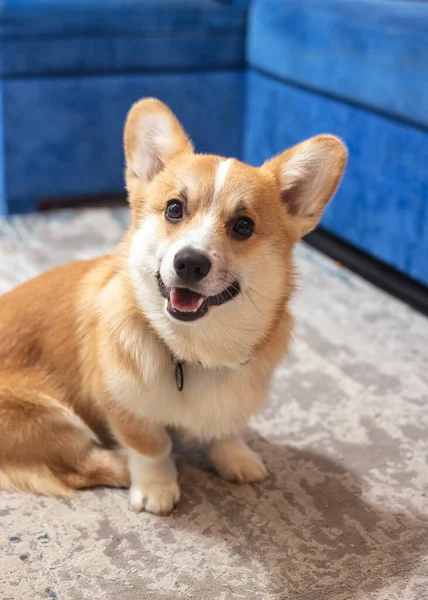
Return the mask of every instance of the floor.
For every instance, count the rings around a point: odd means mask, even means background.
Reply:
[[[31,600],[46,598],[57,600],[148,600],[230,600],[423,600],[428,597],[428,320],[302,244],[296,251],[301,287],[294,303],[298,326],[291,352],[275,375],[269,408],[252,421],[248,436],[251,446],[262,454],[272,476],[266,485],[240,487],[221,482],[210,470],[201,451],[187,448],[179,453],[183,499],[177,511],[167,519],[146,514],[136,515],[129,510],[125,491],[101,489],[83,492],[68,501],[4,493],[0,493],[0,597],[5,600]],[[0,223],[0,293],[55,264],[108,251],[120,238],[127,216],[121,209],[41,214]]]

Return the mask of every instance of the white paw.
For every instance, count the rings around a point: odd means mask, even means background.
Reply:
[[[130,492],[130,502],[133,509],[137,512],[145,511],[162,516],[168,515],[173,509],[180,499],[180,490],[177,480],[167,482],[145,482],[141,485],[132,485]]]
[[[131,477],[130,502],[133,509],[138,512],[147,511],[159,515],[166,515],[170,513],[179,500],[180,496],[180,491],[177,479],[177,471],[172,458],[169,454],[159,458],[149,458],[129,449],[129,462]]]
[[[264,481],[267,477],[267,471],[259,455],[251,450],[243,441],[239,440],[212,443],[210,450],[210,458],[219,475],[223,478],[229,481],[236,481],[240,483],[251,483]]]

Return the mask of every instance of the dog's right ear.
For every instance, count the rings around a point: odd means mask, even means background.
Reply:
[[[339,184],[347,162],[347,148],[339,138],[331,135],[318,135],[303,142],[263,164],[262,169],[270,171],[276,178],[282,203],[296,227],[296,232],[299,238],[313,230],[321,218],[325,208],[335,192]]]
[[[144,184],[148,184],[157,173],[161,172],[174,155],[184,152],[193,152],[193,147],[178,120],[165,104],[155,98],[146,98],[133,105],[128,114],[124,132],[124,143],[126,163],[126,182],[129,191],[136,179]]]

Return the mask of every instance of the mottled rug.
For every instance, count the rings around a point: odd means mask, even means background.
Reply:
[[[428,320],[303,244],[296,251],[302,288],[294,302],[298,325],[293,346],[273,381],[269,408],[252,421],[248,436],[251,446],[262,454],[272,476],[267,484],[241,487],[221,482],[209,468],[201,452],[190,449],[179,453],[183,499],[175,514],[165,519],[129,511],[126,491],[102,489],[83,492],[69,501],[5,493],[0,493],[0,595],[3,600],[30,600],[49,598],[56,600],[143,600],[148,599],[243,600],[419,600],[428,599]],[[56,264],[109,251],[120,237],[127,218],[124,210],[71,211],[17,218],[0,224],[0,292]]]

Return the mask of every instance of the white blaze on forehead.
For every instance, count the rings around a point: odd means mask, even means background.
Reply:
[[[218,166],[216,171],[214,183],[214,194],[213,199],[215,200],[220,191],[224,185],[226,178],[233,161],[234,160],[230,158],[221,161]]]

